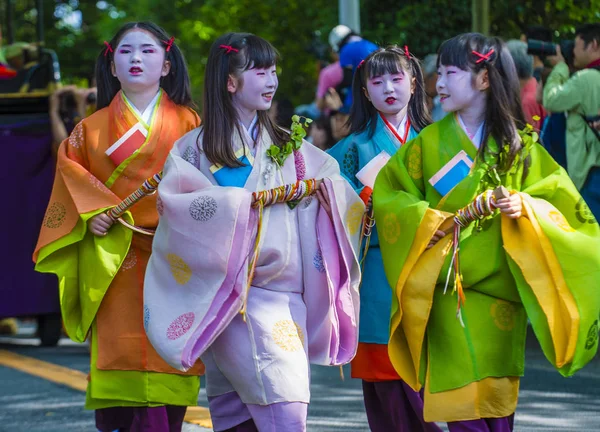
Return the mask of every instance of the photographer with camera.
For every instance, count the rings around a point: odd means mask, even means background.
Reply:
[[[543,97],[543,106],[551,112],[567,112],[566,152],[568,172],[596,219],[600,218],[600,141],[595,130],[588,123],[594,121],[600,109],[600,23],[582,25],[577,29],[573,50],[573,66],[579,70],[571,76],[560,46],[556,46],[556,54],[546,58],[554,67],[545,85]],[[585,212],[586,220],[592,220],[589,212]]]
[[[96,88],[78,88],[72,84],[58,89],[49,97],[49,115],[53,139],[52,150],[56,156],[60,143],[66,139],[72,131],[77,123],[95,110],[96,98]]]
[[[535,51],[535,46],[541,42],[542,44],[547,43],[554,49],[554,45],[551,43],[553,34],[551,30],[542,26],[529,26],[521,36],[521,41],[522,41],[528,44],[528,50],[527,54],[533,55],[533,76],[539,83],[541,80],[542,73],[546,68],[544,62],[545,58],[543,54]],[[532,49],[529,50],[530,44]]]

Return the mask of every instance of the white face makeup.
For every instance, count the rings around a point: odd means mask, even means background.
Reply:
[[[375,108],[384,115],[395,115],[405,108],[409,102],[413,92],[412,79],[409,74],[403,72],[395,74],[391,74],[387,73],[381,76],[377,76],[367,79],[366,90],[366,94]]]
[[[235,83],[235,87],[229,86],[229,90],[232,94],[233,102],[237,109],[246,113],[251,113],[257,111],[262,111],[267,110],[271,107],[272,101],[278,86],[278,79],[275,65],[264,69],[251,69],[244,71],[238,79],[234,79]]]
[[[126,93],[138,93],[146,91],[157,91],[160,83],[160,78],[167,75],[170,70],[170,63],[165,61],[165,47],[156,40],[149,32],[138,29],[134,29],[125,34],[125,35],[114,49],[113,74],[120,81],[122,89]]]
[[[479,102],[480,98],[485,95],[475,87],[475,81],[472,73],[461,69],[455,66],[448,66],[440,65],[438,72],[438,77],[436,85],[436,89],[440,98],[442,108],[447,112],[454,112],[463,110],[473,105],[476,101]]]

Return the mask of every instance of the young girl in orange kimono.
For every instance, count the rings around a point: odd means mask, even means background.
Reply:
[[[57,274],[59,280],[61,307],[66,330],[73,340],[83,343],[89,335],[91,343],[91,368],[85,408],[96,410],[96,425],[100,431],[127,430],[180,431],[187,405],[196,405],[199,386],[200,363],[185,374],[175,370],[161,359],[146,338],[144,330],[143,293],[144,274],[150,253],[152,239],[113,221],[105,212],[136,190],[145,180],[161,170],[173,143],[184,134],[198,126],[199,118],[193,110],[186,63],[173,38],[152,22],[125,24],[104,47],[98,58],[96,69],[98,88],[98,111],[78,124],[71,135],[60,146],[53,190],[34,256],[37,271]],[[155,196],[149,196],[134,205],[124,217],[131,223],[149,229],[155,228],[159,222]]]

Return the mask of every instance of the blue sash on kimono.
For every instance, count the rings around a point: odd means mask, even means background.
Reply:
[[[238,167],[230,167],[219,165],[214,165],[210,167],[212,173],[219,186],[230,187],[236,187],[243,188],[253,168],[254,158],[248,151],[242,148],[236,154],[236,156],[240,162],[244,164],[244,166]]]
[[[469,157],[465,151],[460,151],[433,176],[429,180],[429,182],[441,196],[445,196],[459,183],[468,176],[474,161]]]
[[[368,253],[364,260],[364,267],[360,291],[360,299],[359,342],[366,343],[387,344],[389,339],[389,333],[392,298],[392,291],[386,277],[379,245],[376,226],[372,231]],[[397,152],[401,144],[394,134],[388,128],[382,119],[378,115],[376,128],[373,136],[369,137],[369,129],[359,134],[353,134],[340,141],[327,152],[339,162],[342,175],[353,185],[357,193],[361,192],[363,186],[356,177],[356,173],[360,170],[375,157],[383,151],[392,156]],[[416,137],[418,133],[410,126],[407,142]]]

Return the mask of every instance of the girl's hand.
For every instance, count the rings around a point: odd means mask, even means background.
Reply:
[[[429,249],[436,245],[443,237],[447,235],[447,233],[443,231],[439,230],[436,230],[426,249]]]
[[[522,214],[522,200],[520,194],[513,194],[508,198],[504,198],[500,199],[496,202],[496,206],[500,211],[503,214],[510,218],[515,219],[519,218]]]
[[[92,218],[88,221],[88,228],[94,235],[99,236],[105,236],[108,230],[114,222],[114,220],[104,213],[100,213]]]
[[[331,221],[333,219],[330,200],[324,181],[320,181],[316,192],[317,198],[320,204],[325,211],[328,215]]]

